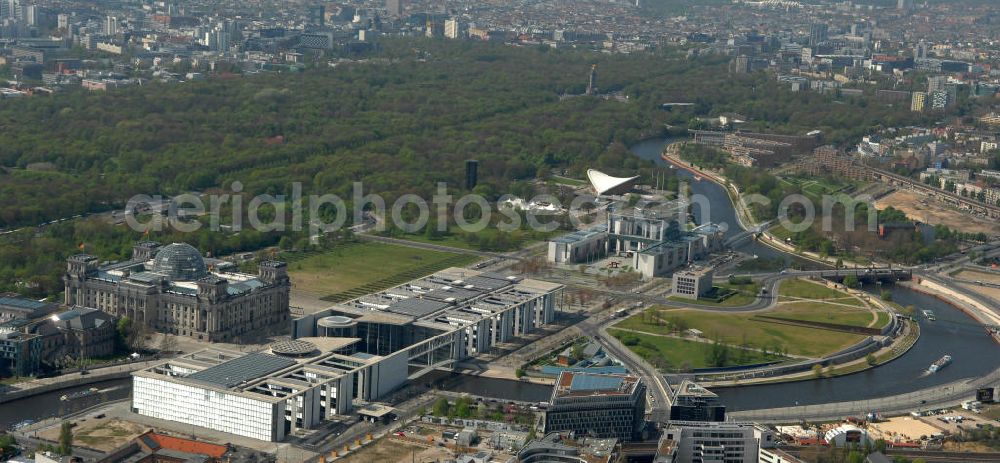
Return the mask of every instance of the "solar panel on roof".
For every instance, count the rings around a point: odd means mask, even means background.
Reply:
[[[600,376],[581,374],[575,374],[569,389],[575,391],[588,391],[611,390],[618,390],[621,386],[623,382],[623,378],[610,376]]]
[[[250,380],[256,379],[297,364],[294,360],[284,358],[273,355],[260,353],[251,353],[192,374],[186,377],[189,379],[231,388]]]

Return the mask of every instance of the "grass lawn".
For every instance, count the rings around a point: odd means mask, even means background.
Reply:
[[[875,326],[880,328],[886,326],[890,321],[891,315],[885,312],[878,312],[878,319]]]
[[[434,251],[380,243],[350,243],[289,263],[289,273],[294,289],[320,295],[327,295],[341,293],[375,284],[384,288],[393,286],[393,281],[399,280],[396,284],[452,266],[463,266],[475,261],[478,257],[461,254]]]
[[[548,181],[557,184],[565,185],[574,187],[581,186],[587,184],[587,181],[565,177],[553,176],[548,179]]]
[[[817,283],[802,279],[791,279],[782,281],[779,287],[779,300],[793,300],[790,298],[800,298],[820,300],[827,300],[836,299],[836,303],[863,307],[863,303],[851,295],[829,287],[823,284]]]
[[[747,305],[754,302],[762,284],[756,283],[752,283],[744,285],[738,285],[726,283],[715,284],[715,287],[723,291],[728,290],[736,291],[736,293],[719,302],[708,299],[698,299],[697,301],[683,297],[673,296],[668,297],[667,299],[673,301],[689,303],[693,305],[699,305],[723,307],[737,307]]]
[[[615,326],[657,334],[669,334],[671,330],[669,323],[678,323],[686,329],[692,328],[700,330],[708,338],[717,337],[729,344],[740,345],[744,341],[756,347],[783,348],[787,354],[817,357],[840,350],[861,340],[864,336],[820,329],[777,324],[753,319],[755,313],[732,313],[708,312],[685,309],[675,310],[665,310],[657,308],[651,308],[624,320]],[[656,315],[667,322],[659,326],[655,323]]]
[[[708,360],[713,345],[707,343],[662,336],[647,335],[612,329],[608,331],[624,343],[632,350],[661,370],[685,370],[695,368],[705,368],[710,367]],[[784,358],[779,356],[771,356],[765,357],[761,352],[734,347],[730,347],[730,355],[724,366],[749,365]]]
[[[569,233],[565,230],[558,230],[554,232],[547,232],[523,230],[517,230],[510,232],[504,232],[491,225],[481,231],[474,233],[474,240],[467,239],[466,234],[456,226],[451,226],[446,234],[439,236],[429,237],[424,234],[401,234],[394,237],[412,241],[472,250],[503,252],[516,250],[534,242],[546,240],[553,236]]]
[[[795,302],[780,305],[766,315],[794,320],[809,321],[863,327],[868,327],[873,321],[873,315],[868,309],[848,307],[818,302]],[[880,327],[885,325],[877,325]]]

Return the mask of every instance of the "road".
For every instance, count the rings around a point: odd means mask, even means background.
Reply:
[[[669,403],[671,395],[671,390],[664,377],[651,365],[632,351],[623,345],[615,338],[606,332],[606,326],[619,319],[612,316],[610,310],[586,318],[576,325],[582,335],[592,338],[602,345],[606,352],[623,363],[628,370],[639,377],[647,387],[647,391],[652,399],[649,404],[650,416],[651,421],[661,422],[669,418]]]

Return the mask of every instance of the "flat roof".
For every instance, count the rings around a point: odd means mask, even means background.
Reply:
[[[27,310],[35,311],[47,308],[55,305],[50,303],[42,302],[20,296],[12,295],[0,295],[0,307],[8,307]]]
[[[386,310],[395,313],[412,316],[418,318],[426,316],[453,305],[449,303],[438,301],[419,298],[408,298],[399,300],[390,304]]]
[[[260,353],[250,353],[245,355],[188,375],[186,379],[212,384],[226,388],[232,388],[246,382],[266,376],[283,369],[296,365],[297,361],[273,355]]]
[[[600,374],[587,372],[563,370],[557,379],[552,395],[553,399],[567,397],[577,397],[611,395],[630,395],[635,389],[639,382],[639,378],[631,375],[611,374]]]

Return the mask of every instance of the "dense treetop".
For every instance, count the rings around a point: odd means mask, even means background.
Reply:
[[[293,73],[210,79],[180,84],[154,84],[105,92],[72,91],[54,96],[6,100],[0,106],[0,228],[30,226],[80,213],[119,208],[134,194],[170,194],[226,188],[235,180],[243,183],[245,193],[290,193],[292,182],[302,182],[306,194],[333,193],[349,199],[352,181],[363,181],[366,192],[378,192],[390,200],[404,192],[431,196],[437,181],[461,188],[466,159],[480,159],[480,193],[493,197],[516,190],[537,175],[563,171],[579,178],[588,166],[623,175],[645,172],[643,161],[629,154],[627,146],[644,137],[663,135],[669,126],[682,129],[691,119],[735,111],[751,118],[750,128],[791,134],[823,129],[828,142],[842,143],[855,140],[879,125],[903,125],[916,122],[906,106],[892,107],[869,98],[843,99],[812,93],[792,93],[765,74],[735,77],[727,74],[728,57],[706,57],[690,60],[668,51],[630,55],[604,55],[587,51],[522,48],[469,41],[386,41],[365,60]],[[70,222],[34,235],[0,239],[0,263],[0,290],[14,288],[15,281],[44,280],[33,293],[57,291],[61,261],[84,241],[104,244],[89,250],[104,257],[119,257],[137,236],[82,222]],[[213,237],[197,235],[190,238],[215,253],[256,248],[277,242],[277,236]],[[591,65],[597,63],[600,92],[619,92],[620,98],[569,96],[583,94]],[[663,102],[694,102],[693,108],[665,112],[660,106]]]

